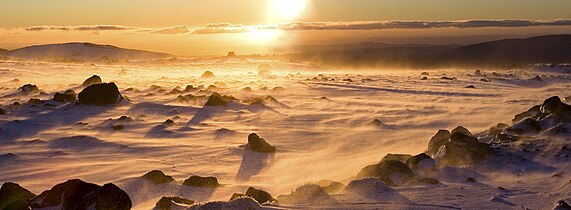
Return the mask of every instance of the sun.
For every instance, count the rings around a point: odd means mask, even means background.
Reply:
[[[294,20],[300,17],[304,12],[308,4],[308,0],[269,0],[268,16],[270,20],[279,21],[289,21]]]

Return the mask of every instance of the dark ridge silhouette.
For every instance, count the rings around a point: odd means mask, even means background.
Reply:
[[[571,39],[571,35],[550,35],[540,36],[523,39],[506,39],[463,46],[445,45],[405,45],[378,43],[362,43],[354,45],[315,46],[301,47],[299,53],[290,54],[285,57],[294,61],[307,61],[330,66],[341,66],[371,68],[393,67],[404,68],[446,68],[450,67],[469,68],[513,68],[536,64],[556,64],[571,63]]]
[[[160,59],[170,58],[174,57],[173,55],[162,53],[122,48],[110,45],[101,45],[90,43],[71,42],[71,43],[36,45],[21,48],[5,52],[5,56],[14,58],[32,60],[54,61],[65,62],[83,62],[88,61],[95,62],[99,61],[106,62],[133,60]]]

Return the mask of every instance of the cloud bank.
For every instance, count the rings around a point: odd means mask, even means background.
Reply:
[[[197,35],[214,34],[226,34],[245,33],[254,30],[275,30],[294,31],[317,30],[372,30],[395,29],[420,29],[443,28],[471,28],[494,27],[520,27],[543,26],[571,26],[571,19],[562,19],[558,20],[474,20],[452,21],[363,21],[341,22],[299,22],[280,24],[247,25],[224,23],[215,23],[200,27],[191,27],[184,25],[162,28],[149,28],[114,25],[94,25],[72,26],[35,26],[24,28],[25,31],[31,32],[54,31],[86,31],[90,32],[109,31],[127,31],[139,33],[147,33],[168,35],[179,34],[193,34]]]

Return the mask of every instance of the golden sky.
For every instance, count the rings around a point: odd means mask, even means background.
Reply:
[[[181,55],[218,55],[233,50],[240,54],[271,53],[271,48],[292,45],[345,43],[368,41],[405,43],[410,42],[436,44],[463,44],[492,39],[558,33],[571,33],[571,1],[567,0],[409,0],[199,0],[105,0],[89,1],[67,0],[17,0],[19,1],[0,1],[0,48],[11,49],[34,44],[58,43],[75,41],[117,45],[124,47],[166,52]]]

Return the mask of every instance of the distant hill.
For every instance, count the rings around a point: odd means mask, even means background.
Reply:
[[[131,60],[139,60],[158,59],[171,58],[175,56],[169,54],[122,48],[110,45],[101,45],[90,43],[64,43],[62,44],[57,44],[37,45],[25,47],[10,51],[5,54],[9,57],[30,60],[52,61],[71,62],[107,62]]]
[[[356,44],[351,47],[327,46],[306,48],[297,53],[291,54],[287,58],[296,61],[308,61],[326,65],[359,67],[422,68],[435,68],[458,67],[474,68],[481,67],[504,68],[511,68],[540,63],[571,63],[571,35],[548,35],[522,39],[508,39],[463,46],[445,45],[397,45],[373,43],[366,43]]]

